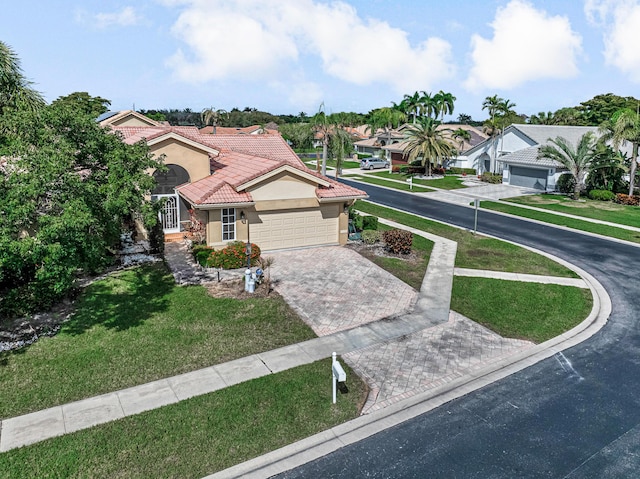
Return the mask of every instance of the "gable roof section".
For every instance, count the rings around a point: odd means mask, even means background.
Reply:
[[[161,124],[144,115],[133,110],[122,110],[124,111],[112,112],[107,112],[99,116],[97,120],[101,126],[110,125],[123,119],[127,117],[133,117],[149,126],[158,126]]]
[[[220,151],[233,151],[250,155],[281,161],[285,161],[289,164],[306,168],[303,162],[280,135],[200,135],[200,141]]]
[[[546,158],[538,158],[538,156],[540,145],[536,145],[516,151],[500,157],[500,161],[505,163],[519,165],[542,168],[564,168],[561,164],[553,160]]]
[[[241,135],[272,134],[279,134],[279,131],[275,128],[271,128],[268,126],[262,127],[259,125],[252,125],[254,126],[242,127],[226,127],[216,126],[216,135]],[[213,126],[205,126],[198,131],[203,134],[213,134]]]

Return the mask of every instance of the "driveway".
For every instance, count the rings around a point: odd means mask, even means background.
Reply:
[[[473,200],[477,198],[481,200],[496,200],[527,195],[540,194],[542,191],[529,188],[499,184],[483,184],[478,186],[471,186],[465,189],[451,190],[440,190],[432,192],[422,193],[418,193],[418,195],[431,199],[462,205],[469,205]]]
[[[352,250],[342,247],[324,247],[274,252],[267,254],[275,259],[271,269],[271,275],[275,288],[315,332],[318,336],[322,336],[349,329],[381,319],[403,314],[411,309],[417,299],[417,292],[405,283]]]

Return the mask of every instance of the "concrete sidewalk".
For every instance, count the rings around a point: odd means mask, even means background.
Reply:
[[[420,293],[415,297],[398,292],[392,310],[384,310],[384,320],[371,319],[369,314],[361,314],[334,328],[320,331],[321,337],[184,374],[24,415],[2,420],[0,432],[0,452],[76,431],[211,392],[242,382],[329,357],[334,350],[367,379],[374,391],[366,406],[365,412],[374,412],[407,398],[454,383],[530,348],[530,343],[506,340],[464,318],[449,312],[453,274],[479,275],[509,280],[532,280],[557,284],[568,279],[454,269],[456,243],[411,228],[414,233],[427,237],[435,243]],[[347,280],[338,275],[328,278],[321,271],[312,287],[325,300],[324,307],[319,299],[316,306],[304,309],[310,303],[304,281],[283,284],[282,294],[294,307],[305,311],[305,320],[312,322],[327,315],[326,302],[338,302],[343,306],[332,313],[338,319],[362,307],[362,297],[354,295],[352,287],[361,285],[353,280],[353,269],[375,282],[390,280],[391,289],[404,288],[394,277],[387,278],[352,250],[353,258],[338,256],[328,263],[332,269],[346,271]],[[284,252],[280,257],[281,273],[285,278],[292,274],[290,252]],[[187,277],[200,279],[200,275],[190,276],[186,264],[179,263],[183,280]],[[350,269],[335,268],[335,261],[355,261]],[[303,254],[318,267],[313,251],[305,250]],[[322,279],[335,281],[334,288],[322,287]],[[571,286],[586,287],[584,281],[571,280]],[[400,228],[396,223],[380,220],[386,224]],[[333,248],[339,255],[348,249]],[[333,250],[323,248],[322,253],[326,255]],[[374,304],[371,310],[376,310],[381,306]],[[412,350],[418,354],[407,354],[406,350]]]

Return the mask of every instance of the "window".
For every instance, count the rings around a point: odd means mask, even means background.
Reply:
[[[236,219],[235,208],[222,208],[222,241],[235,240],[236,236],[235,225]]]

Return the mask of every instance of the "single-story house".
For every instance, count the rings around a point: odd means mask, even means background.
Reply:
[[[354,146],[357,153],[364,154],[369,154],[376,158],[383,157],[387,154],[383,147],[397,143],[402,141],[405,136],[402,132],[394,130],[386,131],[379,129],[376,133],[369,138],[364,139],[354,142]]]
[[[589,126],[569,126],[514,124],[506,128],[503,135],[488,139],[465,153],[467,163],[478,169],[479,172],[492,171],[503,173],[503,184],[533,188],[543,191],[551,191],[555,190],[558,177],[567,171],[563,166],[556,162],[548,159],[538,158],[538,153],[541,146],[548,144],[548,140],[563,137],[570,143],[576,146],[585,133],[591,132],[598,137],[598,128]]]
[[[356,199],[368,197],[366,192],[343,184],[310,170],[279,135],[217,135],[201,134],[196,127],[144,126],[129,126],[122,124],[110,127],[121,134],[125,142],[133,144],[143,139],[149,145],[151,153],[158,156],[163,155],[168,170],[163,173],[151,171],[158,181],[157,189],[152,192],[153,199],[166,198],[161,218],[166,237],[180,239],[190,223],[189,210],[193,210],[205,226],[207,244],[216,248],[235,240],[255,242],[263,251],[310,246],[345,244],[348,236],[348,208]]]

